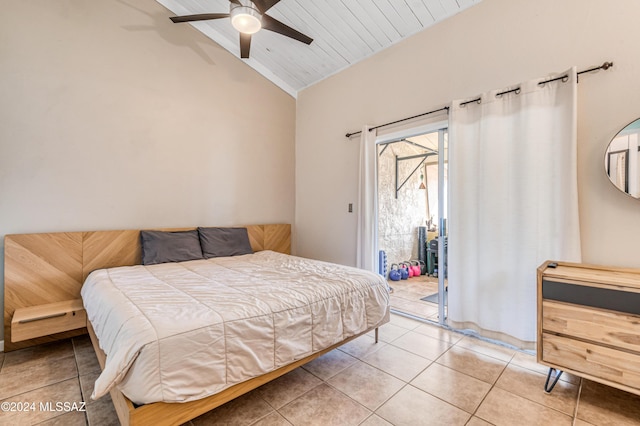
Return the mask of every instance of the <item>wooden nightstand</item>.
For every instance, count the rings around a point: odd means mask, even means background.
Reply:
[[[11,325],[11,341],[16,342],[86,327],[87,321],[86,312],[83,306],[81,299],[74,299],[65,301],[16,309],[12,318]]]
[[[545,262],[538,270],[538,343],[537,358],[539,363],[550,367],[545,390],[550,392],[563,371],[632,393],[640,395],[640,270],[608,267],[562,262]],[[554,369],[556,375],[549,386]]]

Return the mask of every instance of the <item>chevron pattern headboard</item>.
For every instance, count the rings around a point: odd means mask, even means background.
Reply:
[[[15,309],[80,298],[80,290],[85,279],[94,269],[141,264],[140,230],[125,230],[121,231],[100,231],[5,235],[5,299],[4,322],[5,352],[86,333],[86,328],[16,343],[11,343],[11,320]],[[270,250],[290,254],[291,248],[291,226],[287,224],[276,224],[246,226],[253,251]],[[164,231],[189,230],[196,228],[171,228]]]

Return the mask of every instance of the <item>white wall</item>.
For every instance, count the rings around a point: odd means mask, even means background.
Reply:
[[[170,13],[155,1],[71,0],[1,1],[3,22],[0,26],[0,236],[17,233],[265,223],[292,223],[294,219],[294,174],[295,100],[190,26],[170,23]]]
[[[640,32],[637,19],[640,14],[640,2],[633,0],[600,1],[596,0],[484,0],[479,4],[301,92],[297,104],[296,159],[296,234],[298,254],[353,265],[355,260],[356,215],[347,212],[347,203],[357,201],[358,140],[344,138],[345,132],[358,130],[365,124],[376,125],[440,107],[455,99],[472,97],[486,90],[499,88],[566,69],[574,65],[580,70],[611,60],[615,65],[610,71],[581,75],[579,84],[578,147],[578,173],[583,259],[590,263],[640,267],[640,202],[618,191],[609,183],[603,167],[604,154],[609,141],[620,129],[640,115],[640,56],[636,53]]]

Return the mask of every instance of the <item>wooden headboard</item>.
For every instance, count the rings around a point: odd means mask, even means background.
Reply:
[[[126,230],[122,231],[101,231],[24,234],[5,235],[4,303],[4,326],[5,352],[51,341],[58,340],[86,333],[86,329],[82,329],[15,343],[11,343],[11,320],[15,309],[80,298],[80,290],[85,279],[93,270],[111,267],[141,264],[140,230]],[[290,254],[291,248],[291,226],[287,224],[246,226],[253,251],[270,250]],[[173,228],[161,230],[189,230],[197,228]]]

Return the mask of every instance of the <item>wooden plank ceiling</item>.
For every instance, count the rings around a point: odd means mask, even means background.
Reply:
[[[246,63],[293,96],[297,97],[297,92],[383,49],[481,1],[477,0],[282,0],[267,12],[272,17],[313,38],[313,44],[307,45],[270,31],[262,30],[253,35],[250,56]],[[220,45],[239,57],[239,37],[237,31],[232,27],[229,18],[175,25],[192,25]],[[177,15],[184,15],[204,13],[229,13],[229,0],[156,0]]]

